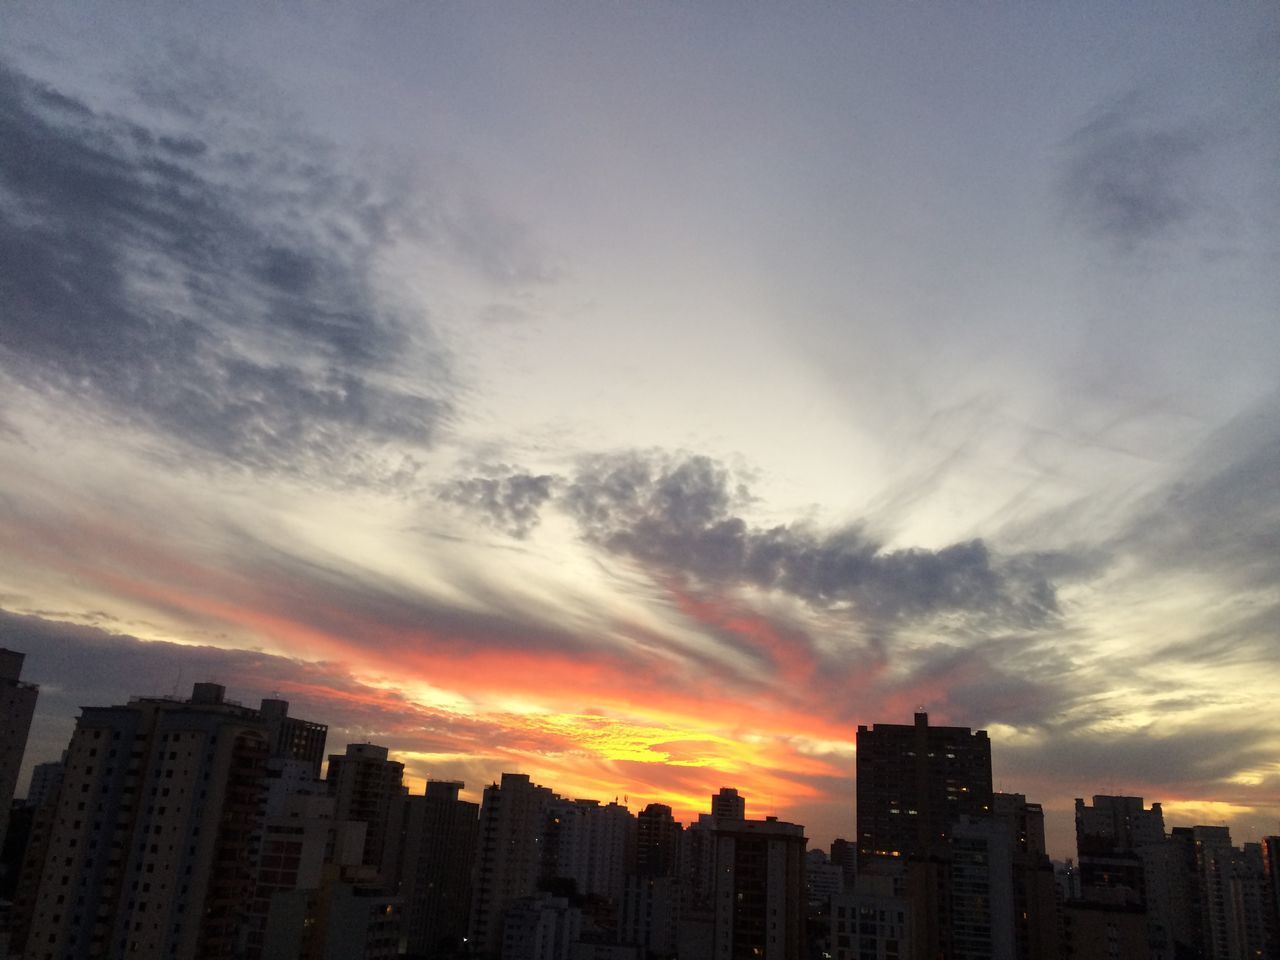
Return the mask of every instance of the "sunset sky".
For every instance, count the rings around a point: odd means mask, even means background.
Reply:
[[[651,3],[5,4],[0,39],[0,645],[27,652],[26,678],[42,686],[26,765],[58,756],[79,708],[216,681],[246,703],[276,692],[301,716],[330,723],[330,751],[363,739],[390,746],[412,777],[463,778],[470,798],[506,769],[572,796],[668,802],[687,820],[724,784],[743,791],[749,812],[803,822],[813,843],[852,836],[856,725],[910,721],[912,712],[991,732],[997,787],[1045,804],[1053,854],[1072,853],[1071,799],[1115,792],[1163,801],[1167,824],[1228,823],[1237,842],[1280,831],[1280,14],[1275,3]]]

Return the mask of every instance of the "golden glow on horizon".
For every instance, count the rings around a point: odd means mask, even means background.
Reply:
[[[1199,824],[1215,824],[1256,814],[1259,810],[1255,806],[1222,801],[1193,799],[1163,801],[1162,808],[1167,822],[1174,820],[1192,822]]]

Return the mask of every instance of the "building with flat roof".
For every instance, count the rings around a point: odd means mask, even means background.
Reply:
[[[858,727],[856,741],[856,809],[858,857],[861,863],[872,857],[926,857],[946,846],[961,816],[985,817],[991,814],[993,799],[990,741],[985,731],[961,727],[929,726],[927,713],[918,712],[912,725],[884,724]]]

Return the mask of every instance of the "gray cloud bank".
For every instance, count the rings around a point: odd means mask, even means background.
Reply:
[[[0,357],[5,373],[21,382],[81,403],[104,406],[112,416],[247,468],[355,476],[376,471],[370,456],[383,444],[431,445],[450,415],[448,368],[425,327],[384,304],[373,287],[377,257],[397,230],[396,198],[380,197],[370,184],[326,164],[324,156],[269,136],[240,140],[213,122],[208,138],[175,111],[170,129],[94,111],[86,104],[0,63]],[[399,359],[425,338],[435,364],[434,379],[405,385]]]
[[[801,524],[755,527],[738,514],[751,498],[749,488],[724,465],[706,456],[675,457],[658,452],[633,452],[588,458],[572,477],[559,479],[560,492],[553,495],[550,477],[524,474],[458,479],[442,491],[443,499],[476,510],[496,525],[524,535],[537,523],[537,509],[550,502],[571,517],[589,542],[658,569],[716,583],[733,583],[787,592],[825,610],[851,604],[861,620],[886,626],[945,613],[962,614],[1010,627],[1033,627],[1054,619],[1058,609],[1051,574],[1060,564],[1054,556],[1033,554],[1002,556],[979,538],[938,549],[886,549],[881,541],[857,525],[824,532]]]

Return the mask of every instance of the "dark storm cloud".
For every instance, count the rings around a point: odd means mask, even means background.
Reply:
[[[1184,226],[1203,210],[1205,201],[1200,180],[1200,164],[1210,144],[1209,134],[1197,128],[1159,124],[1145,112],[1132,96],[1098,116],[1067,138],[1059,188],[1067,215],[1081,226],[1127,252]]]
[[[449,415],[447,370],[436,351],[433,371],[410,388],[396,384],[399,360],[427,335],[380,301],[371,284],[377,255],[394,227],[396,200],[379,196],[369,184],[328,167],[322,153],[303,154],[283,138],[267,147],[166,130],[95,111],[77,99],[0,65],[0,360],[9,376],[83,403],[104,405],[111,415],[251,468],[349,475],[374,470],[369,458],[382,444],[429,446]]]
[[[706,457],[673,458],[658,454],[633,453],[593,460],[580,470],[559,502],[591,541],[658,567],[712,581],[744,583],[788,592],[823,608],[852,603],[862,619],[885,623],[916,619],[949,612],[971,614],[1008,624],[1031,626],[1044,623],[1056,614],[1055,588],[1044,573],[1053,559],[1030,554],[1005,557],[994,553],[980,538],[938,549],[889,549],[860,526],[824,532],[798,524],[761,528],[751,526],[734,511],[749,500],[748,488],[734,479],[727,468]]]
[[[525,473],[512,473],[505,476],[460,478],[441,486],[437,492],[441,500],[466,508],[477,513],[493,526],[519,539],[524,539],[539,522],[541,507],[552,497],[555,478],[546,474],[536,476]]]

